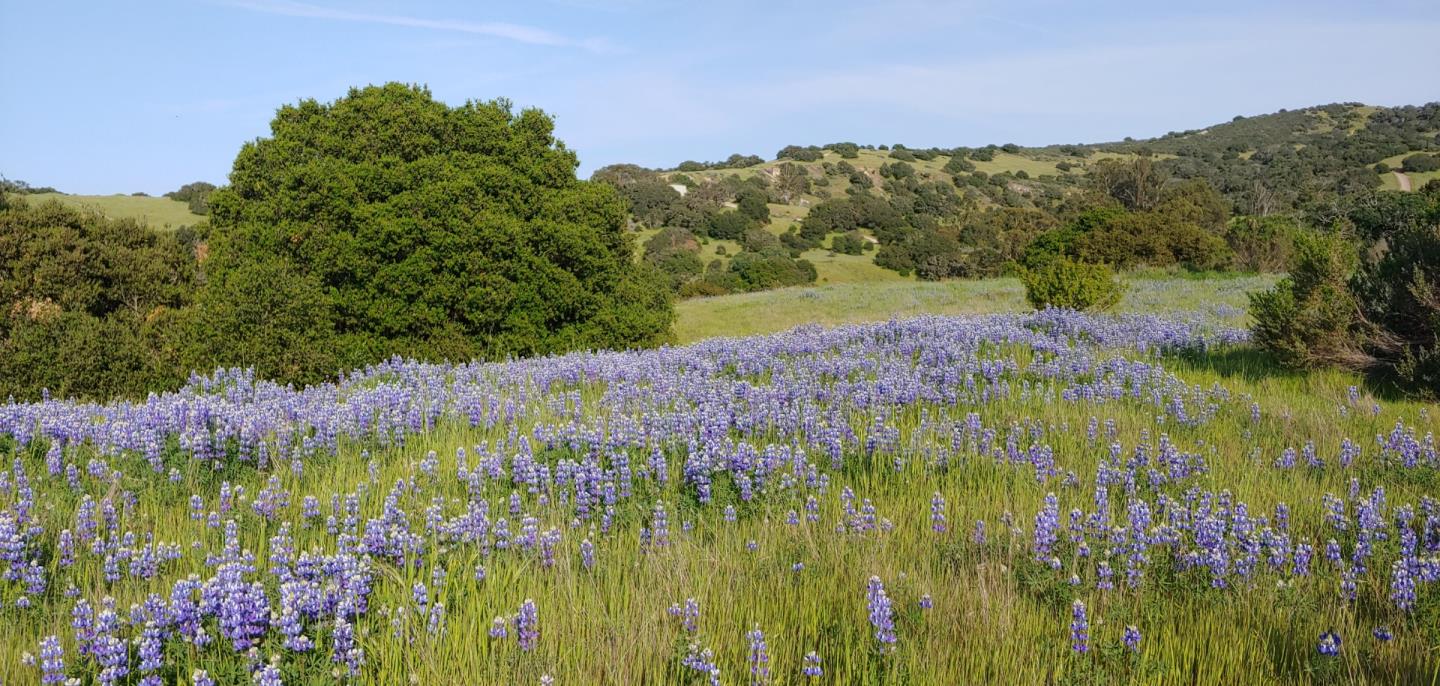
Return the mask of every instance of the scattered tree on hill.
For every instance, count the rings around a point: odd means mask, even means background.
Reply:
[[[954,175],[972,172],[975,170],[975,165],[964,157],[957,154],[950,157],[943,169],[944,172]]]
[[[755,226],[755,221],[748,216],[736,210],[725,210],[711,215],[708,224],[708,234],[711,238],[727,240],[738,240],[748,228]]]
[[[164,197],[187,203],[191,212],[195,214],[206,215],[209,211],[209,196],[218,188],[213,184],[202,181],[198,181],[181,186],[178,190],[164,194]]]
[[[1402,161],[1402,170],[1408,173],[1420,173],[1440,170],[1440,155],[1430,154],[1416,154],[1405,157]]]
[[[1115,199],[1130,210],[1150,210],[1159,201],[1161,190],[1165,184],[1166,174],[1156,168],[1149,157],[1138,157],[1131,160],[1107,159],[1101,160],[1092,166],[1089,173],[1089,180],[1092,187]]]
[[[788,145],[780,150],[776,155],[776,159],[787,159],[799,162],[810,162],[817,161],[823,158],[823,152],[820,148],[813,146],[804,146]]]
[[[779,200],[785,204],[789,204],[811,190],[811,180],[809,174],[803,166],[789,162],[779,164],[772,188]]]
[[[859,231],[853,231],[835,236],[832,240],[831,249],[837,253],[849,255],[861,255],[871,244]]]
[[[768,204],[768,194],[761,190],[752,186],[747,186],[739,191],[736,197],[738,211],[760,225],[768,224],[770,220],[770,210]]]

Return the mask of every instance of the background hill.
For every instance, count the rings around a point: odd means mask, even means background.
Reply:
[[[1280,111],[1148,139],[1038,147],[914,148],[901,145],[861,145],[848,142],[786,147],[769,158],[737,154],[721,162],[684,161],[672,169],[651,170],[625,164],[600,168],[592,178],[613,184],[629,200],[643,256],[671,274],[682,298],[810,283],[849,284],[1002,274],[1022,260],[1032,241],[1047,233],[1074,257],[1123,266],[1265,269],[1284,268],[1254,255],[1285,250],[1289,228],[1276,230],[1277,222],[1328,224],[1354,198],[1381,190],[1417,191],[1440,175],[1440,104],[1392,107],[1347,103]],[[1119,253],[1075,246],[1075,235],[1098,226],[1094,240],[1141,234],[1149,246],[1132,246]],[[806,219],[820,206],[829,215],[882,210],[886,217],[863,216],[813,222],[807,236]],[[1157,245],[1201,244],[1188,254],[1155,254]],[[884,201],[863,211],[836,203],[863,196]],[[764,256],[767,267],[759,276],[752,264]],[[762,229],[780,243],[750,233],[748,228]]]
[[[156,229],[174,230],[187,226],[193,226],[204,220],[204,215],[193,213],[187,203],[165,197],[142,196],[118,194],[112,195],[75,195],[56,192],[32,194],[28,196],[32,202],[57,201],[64,205],[77,209],[96,211],[110,219],[131,219]]]

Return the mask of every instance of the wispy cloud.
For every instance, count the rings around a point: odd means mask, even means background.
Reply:
[[[356,12],[288,0],[227,0],[222,4],[251,11],[269,14],[347,22],[376,24],[486,36],[532,45],[577,48],[599,53],[620,52],[619,48],[607,39],[594,37],[579,39],[566,36],[540,28],[505,22],[483,22],[455,19],[435,19],[402,15]]]

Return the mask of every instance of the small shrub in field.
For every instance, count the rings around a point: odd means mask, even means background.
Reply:
[[[1328,234],[1299,234],[1296,240],[1295,265],[1290,274],[1271,290],[1251,295],[1251,312],[1255,319],[1252,331],[1257,344],[1275,353],[1284,365],[1294,367],[1312,367],[1354,360],[1359,354],[1354,328],[1356,303],[1347,283],[1356,261],[1355,250],[1340,237]]]
[[[1061,257],[1033,269],[1026,269],[1021,276],[1026,289],[1027,300],[1036,308],[1054,307],[1078,310],[1105,310],[1117,304],[1123,293],[1123,286],[1116,280],[1112,269],[1108,265],[1079,263]]]

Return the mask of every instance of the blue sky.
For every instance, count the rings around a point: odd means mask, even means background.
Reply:
[[[222,183],[242,142],[265,135],[276,106],[303,98],[334,100],[352,86],[395,80],[427,84],[446,103],[506,96],[520,106],[538,106],[556,117],[558,135],[581,156],[581,174],[620,160],[667,167],[686,159],[719,159],[735,152],[771,157],[782,145],[851,141],[929,146],[1087,142],[1151,136],[1225,121],[1232,117],[1345,100],[1392,105],[1440,101],[1440,3],[1428,1],[1259,3],[1251,2],[784,2],[716,2],[629,0],[536,0],[524,3],[414,1],[240,0],[136,2],[0,1],[0,174],[75,193],[163,192],[195,179]]]

